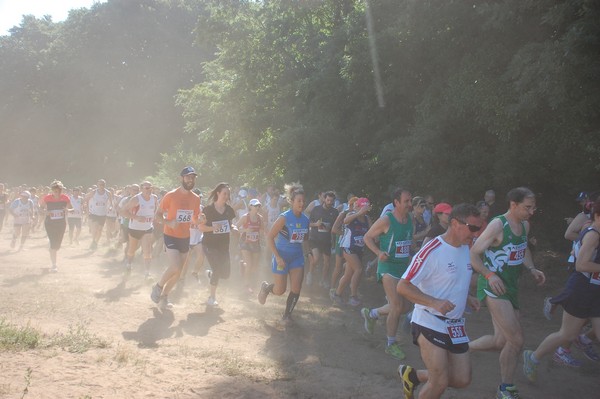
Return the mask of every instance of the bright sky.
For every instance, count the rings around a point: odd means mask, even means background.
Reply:
[[[67,18],[69,10],[83,7],[89,8],[95,3],[101,3],[107,0],[0,0],[0,35],[9,35],[8,30],[15,26],[20,25],[23,15],[31,14],[40,19],[45,15],[51,15],[54,22],[64,21]]]

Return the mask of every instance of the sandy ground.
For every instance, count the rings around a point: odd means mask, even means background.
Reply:
[[[161,311],[150,301],[149,294],[153,280],[145,280],[139,260],[129,277],[123,272],[122,253],[101,244],[95,252],[88,251],[89,236],[85,230],[79,246],[64,245],[59,254],[59,273],[49,273],[48,243],[43,231],[35,232],[21,252],[9,248],[12,227],[9,223],[0,234],[0,320],[19,326],[30,326],[45,334],[45,342],[55,342],[32,350],[0,352],[0,398],[387,398],[403,398],[396,372],[399,362],[384,353],[385,332],[381,320],[372,336],[364,332],[362,319],[357,309],[333,307],[324,289],[304,289],[295,312],[295,324],[284,329],[277,322],[285,305],[285,297],[269,297],[266,306],[259,305],[254,297],[239,296],[239,270],[233,266],[232,277],[219,288],[220,309],[212,310],[206,308],[207,283],[198,284],[190,275],[172,297],[175,307],[170,311]],[[555,365],[550,359],[544,359],[536,385],[527,383],[519,370],[516,382],[524,398],[600,398],[600,365],[586,359],[574,348],[575,355],[585,363],[579,370]],[[562,257],[544,253],[537,255],[538,266],[549,274],[549,285],[539,288],[525,277],[522,282],[522,320],[526,337],[526,347],[531,348],[560,325],[559,315],[547,322],[541,311],[544,296],[559,290],[566,276],[560,266]],[[443,398],[493,398],[499,379],[498,353],[476,353],[472,355],[474,381],[466,390],[447,390]],[[481,312],[468,316],[467,329],[472,339],[492,331],[490,317],[485,307]],[[381,287],[371,280],[362,281],[361,290],[366,306],[377,306],[385,300]],[[407,364],[423,367],[418,351],[404,332],[398,338],[406,344]],[[152,272],[157,277],[164,268],[164,257],[156,260]],[[89,349],[68,346],[88,343]],[[57,345],[57,334],[68,338]]]

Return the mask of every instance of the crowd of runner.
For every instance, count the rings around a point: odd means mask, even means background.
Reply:
[[[471,383],[470,351],[499,351],[500,375],[496,399],[520,398],[514,383],[520,356],[523,361],[523,374],[535,382],[541,357],[551,354],[554,362],[571,367],[581,367],[581,361],[572,355],[571,346],[576,345],[589,360],[600,362],[593,345],[600,332],[600,199],[582,192],[577,198],[583,211],[568,222],[565,238],[574,243],[569,265],[572,271],[563,292],[544,301],[543,313],[550,320],[558,306],[564,307],[561,329],[547,337],[535,350],[523,350],[524,335],[519,319],[519,277],[524,271],[539,285],[545,284],[545,274],[536,267],[529,247],[532,243],[529,220],[536,210],[535,194],[525,186],[510,190],[504,207],[490,189],[477,204],[436,203],[431,195],[414,196],[408,189],[398,188],[391,194],[391,201],[374,221],[369,214],[373,208],[368,198],[348,194],[344,202],[332,191],[321,191],[310,203],[300,183],[287,184],[282,192],[270,185],[263,194],[250,187],[234,188],[224,182],[217,184],[203,201],[204,194],[196,187],[197,173],[190,165],[180,172],[180,186],[168,192],[148,181],[119,188],[108,188],[102,179],[88,189],[77,187],[67,189],[58,179],[46,187],[7,187],[0,183],[0,232],[12,218],[11,250],[23,250],[30,233],[43,227],[49,240],[50,272],[58,272],[58,252],[68,230],[69,245],[79,245],[82,227],[87,226],[91,237],[90,252],[102,244],[122,249],[124,273],[132,272],[136,254],[140,248],[145,277],[151,279],[152,258],[164,252],[166,268],[151,289],[150,297],[164,312],[173,307],[168,295],[189,270],[197,280],[205,275],[209,282],[208,307],[219,307],[217,291],[220,281],[230,278],[232,265],[238,265],[245,294],[257,296],[259,304],[264,304],[270,294],[280,296],[289,291],[280,323],[287,326],[292,323],[292,314],[304,285],[328,292],[332,305],[356,310],[368,333],[373,334],[379,318],[385,317],[385,353],[402,361],[406,354],[396,338],[401,322],[410,330],[426,368],[420,371],[404,363],[398,369],[405,397],[431,398],[440,398],[447,387],[464,388]],[[493,332],[471,341],[466,333],[465,314],[479,310],[484,302],[491,315]],[[386,301],[376,308],[361,307],[360,281],[373,274],[380,285]],[[260,264],[265,257],[271,265],[271,278],[260,283]]]

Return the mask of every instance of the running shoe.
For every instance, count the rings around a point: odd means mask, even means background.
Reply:
[[[582,362],[572,356],[571,351],[568,349],[559,347],[553,354],[553,361],[558,364],[574,368],[578,368],[582,366]]]
[[[206,306],[214,307],[218,307],[218,302],[215,297],[210,296],[209,297],[206,303],[208,305]]]
[[[55,265],[51,267],[50,270],[51,273],[57,273],[58,271],[58,269],[56,265]]]
[[[333,304],[336,306],[343,306],[344,304],[342,297],[334,293],[333,300]]]
[[[151,294],[151,299],[153,302],[158,304],[162,293],[162,288],[159,287],[158,283],[157,283],[153,286]]]
[[[171,309],[173,308],[173,304],[172,303],[168,301],[168,297],[164,296],[160,298],[159,303],[159,308],[163,310]]]
[[[361,314],[364,320],[364,325],[365,331],[369,333],[369,334],[373,334],[376,322],[376,319],[371,317],[370,314],[370,310],[366,307],[361,309]]]
[[[269,293],[269,284],[265,281],[261,282],[261,287],[258,294],[258,300],[261,305],[264,305],[266,301],[267,297]]]
[[[521,398],[516,387],[514,385],[506,388],[506,390],[502,390],[498,389],[496,396],[496,399],[519,399]]]
[[[385,352],[387,354],[399,360],[403,360],[404,359],[406,355],[405,354],[398,343],[394,342],[386,347]]]
[[[336,290],[335,288],[331,288],[329,291],[329,296],[332,301],[334,300],[336,294]]]
[[[543,312],[544,315],[547,320],[551,320],[552,318],[552,308],[553,306],[551,302],[550,303],[551,297],[547,297],[544,299]]]
[[[293,325],[294,323],[293,318],[292,320],[291,315],[283,315],[282,319],[280,321],[280,325],[284,327],[287,327]]]
[[[532,360],[531,356],[533,351],[529,350],[525,350],[523,353],[523,371],[528,380],[532,382],[535,382],[537,378],[537,369],[538,365]]]
[[[357,307],[361,305],[362,303],[362,302],[359,298],[355,296],[351,296],[349,299],[348,304],[353,307]]]
[[[413,369],[411,366],[405,365],[399,365],[398,369],[398,373],[402,380],[404,397],[406,399],[414,399],[414,383],[409,379],[409,375]]]
[[[593,346],[592,343],[586,344],[581,341],[580,337],[578,337],[575,341],[575,343],[576,347],[580,349],[584,354],[587,358],[595,362],[600,362],[600,356],[596,351]]]

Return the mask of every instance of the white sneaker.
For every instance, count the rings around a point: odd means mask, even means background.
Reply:
[[[164,310],[173,308],[173,304],[172,303],[168,301],[168,297],[161,297],[161,298],[158,304],[160,309]]]
[[[214,297],[210,296],[206,302],[207,306],[216,307],[219,305],[217,300]]]

